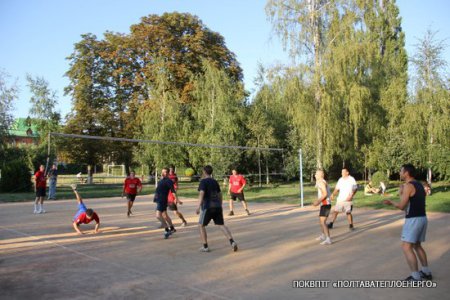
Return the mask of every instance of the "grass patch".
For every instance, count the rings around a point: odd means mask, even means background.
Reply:
[[[245,192],[246,199],[250,202],[266,203],[267,202],[287,204],[300,204],[300,192],[298,183],[285,183],[287,184],[263,186],[264,187],[250,186],[246,187]],[[450,182],[438,182],[433,184],[433,191],[432,195],[427,197],[426,201],[427,205],[427,211],[442,212],[450,213]],[[365,196],[362,190],[364,184],[360,184],[360,189],[355,196],[354,203],[355,207],[364,207],[376,209],[394,209],[381,203],[385,199],[393,199],[398,201],[398,187],[390,187],[387,192],[391,196],[383,196],[379,195]],[[122,184],[98,184],[96,185],[79,185],[79,192],[83,198],[95,198],[118,197],[122,194]],[[0,193],[0,202],[16,202],[33,201],[35,196],[33,192],[28,193]],[[198,183],[184,182],[180,182],[179,197],[194,198],[198,198]],[[311,205],[312,201],[316,199],[317,191],[313,184],[307,183],[304,187],[304,205]],[[66,186],[61,186],[57,188],[57,200],[74,199],[74,195],[70,187]],[[142,194],[147,195],[154,193],[155,187],[149,184],[144,185]],[[230,198],[226,194],[227,188],[221,187],[225,201]],[[335,188],[336,182],[331,182],[331,187]],[[154,198],[152,196],[148,196],[150,201]]]

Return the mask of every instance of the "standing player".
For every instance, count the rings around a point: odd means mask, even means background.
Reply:
[[[203,178],[200,182],[198,190],[199,192],[199,201],[196,213],[200,214],[199,223],[200,234],[203,246],[199,251],[205,252],[209,252],[207,240],[206,227],[212,219],[215,224],[219,226],[223,233],[230,243],[233,251],[238,251],[237,243],[233,239],[229,229],[224,225],[224,221],[222,207],[222,196],[220,187],[216,180],[212,178],[213,168],[208,165],[203,168]]]
[[[131,209],[132,208],[137,194],[142,192],[142,184],[140,179],[136,177],[135,176],[135,172],[131,170],[130,175],[130,176],[125,179],[123,188],[122,197],[126,194],[127,202],[127,215],[128,217],[132,214]]]
[[[320,209],[319,218],[322,234],[319,236],[318,240],[323,241],[319,244],[324,245],[329,245],[332,243],[330,238],[329,229],[326,223],[326,221],[331,209],[331,202],[330,198],[331,194],[330,189],[327,183],[324,179],[324,170],[317,170],[315,174],[316,182],[316,186],[315,186],[318,190],[318,198],[313,203],[314,206],[320,205]]]
[[[228,194],[230,195],[229,206],[230,209],[229,216],[233,216],[234,215],[233,206],[233,200],[234,202],[237,198],[242,203],[247,215],[250,215],[246,201],[244,195],[243,190],[246,185],[246,181],[244,177],[238,173],[236,169],[232,169],[232,174],[229,179],[229,185]]]
[[[411,280],[416,281],[424,279],[427,280],[432,280],[432,276],[431,271],[428,267],[427,255],[421,244],[425,241],[427,226],[427,221],[425,205],[426,193],[421,183],[415,180],[415,167],[409,163],[402,166],[400,173],[400,179],[405,182],[400,189],[400,202],[394,202],[390,200],[385,200],[384,203],[395,207],[401,210],[405,210],[405,220],[401,236],[403,252],[412,273],[404,280]],[[418,258],[422,266],[422,270],[418,271]]]
[[[167,213],[169,190],[173,193],[177,202],[178,202],[178,198],[175,191],[173,182],[168,177],[168,168],[163,168],[161,172],[162,179],[158,182],[157,187],[155,193],[154,200],[157,204],[156,213],[156,218],[160,221],[162,225],[165,229],[164,238],[167,239],[170,235],[176,231],[170,218]]]
[[[56,200],[56,189],[58,172],[56,164],[53,164],[51,169],[50,169],[48,173],[49,181],[49,191],[48,200]]]
[[[46,185],[45,166],[41,164],[39,169],[35,174],[35,187],[36,197],[34,207],[34,214],[36,214],[45,213],[44,206],[44,199],[46,195]]]
[[[170,191],[169,190],[168,201],[168,208],[174,212],[176,216],[178,216],[182,221],[182,225],[180,226],[184,227],[187,225],[187,221],[185,219],[183,215],[178,209],[177,204],[183,205],[181,200],[175,198],[174,194]],[[173,181],[175,191],[179,190],[178,189],[178,178],[176,174],[173,166],[172,165],[169,169],[169,173],[168,178]]]
[[[86,207],[81,197],[78,193],[76,184],[72,184],[71,186],[76,196],[78,205],[78,210],[74,217],[73,222],[73,227],[78,234],[85,234],[79,229],[80,224],[88,224],[93,220],[97,221],[96,222],[94,233],[98,233],[99,231],[100,224],[100,220],[97,214],[91,209],[86,208]]]
[[[335,221],[339,212],[345,212],[347,216],[348,221],[350,230],[354,230],[352,213],[353,205],[353,198],[357,191],[357,184],[354,178],[350,176],[348,168],[343,168],[341,172],[342,176],[339,180],[331,196],[331,200],[333,200],[336,194],[339,192],[339,194],[335,205],[333,217],[332,221],[328,224],[328,228],[333,228],[333,224]]]

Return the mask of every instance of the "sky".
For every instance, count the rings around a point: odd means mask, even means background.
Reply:
[[[235,53],[244,73],[244,81],[246,89],[251,92],[255,89],[253,82],[256,76],[258,63],[269,67],[278,63],[289,63],[288,55],[283,49],[281,41],[274,34],[272,26],[265,13],[265,0],[106,0],[0,0],[0,69],[11,75],[7,83],[17,81],[20,91],[12,113],[14,117],[28,117],[31,97],[26,81],[26,74],[44,77],[49,83],[50,89],[57,92],[58,100],[57,110],[64,116],[71,111],[71,101],[69,96],[64,96],[64,89],[69,83],[64,75],[69,67],[69,61],[65,59],[72,53],[74,44],[80,40],[80,34],[93,33],[100,39],[106,31],[129,33],[129,27],[133,24],[139,23],[142,16],[174,11],[191,13],[199,17],[208,28],[221,34],[225,38],[226,46]],[[402,28],[406,35],[406,48],[409,55],[413,54],[417,39],[423,36],[427,29],[438,31],[436,38],[440,40],[446,39],[447,48],[443,56],[450,65],[450,19],[448,15],[450,8],[450,0],[397,0],[402,20]]]

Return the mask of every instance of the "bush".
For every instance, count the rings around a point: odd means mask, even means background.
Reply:
[[[187,168],[184,173],[185,173],[185,176],[189,176],[190,177],[194,175],[195,173],[195,171],[191,168]]]
[[[384,183],[387,187],[389,183],[389,179],[386,173],[387,172],[385,172],[378,171],[374,173],[371,178],[373,188],[374,187],[378,187],[380,184],[380,182],[384,182]]]
[[[16,159],[7,163],[3,166],[1,171],[0,188],[0,192],[28,192],[32,190],[31,175],[29,168],[26,162],[20,159]]]

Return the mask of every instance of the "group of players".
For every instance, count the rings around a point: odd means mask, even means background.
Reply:
[[[406,212],[404,225],[401,238],[403,251],[412,273],[406,280],[431,280],[432,276],[428,265],[426,253],[421,244],[425,240],[427,225],[427,219],[425,209],[425,201],[426,193],[421,183],[415,180],[415,167],[409,164],[405,164],[400,171],[400,177],[404,182],[399,191],[400,199],[398,203],[391,200],[385,200],[384,204],[393,206]],[[315,175],[318,194],[317,199],[313,201],[313,206],[320,206],[319,215],[321,234],[317,239],[321,245],[332,245],[330,230],[340,212],[346,212],[349,230],[354,231],[352,211],[353,207],[353,198],[357,191],[357,184],[347,168],[342,168],[342,176],[338,181],[332,194],[324,175],[324,170],[317,170]],[[213,168],[208,165],[203,168],[202,178],[198,186],[199,196],[196,214],[200,215],[199,220],[200,237],[203,245],[199,250],[203,252],[209,252],[206,229],[211,220],[218,226],[229,241],[233,251],[237,251],[238,247],[224,221],[222,205],[223,200],[220,186],[213,176]],[[156,205],[156,217],[161,223],[161,228],[164,228],[164,238],[166,239],[176,232],[171,219],[167,212],[168,208],[183,221],[181,226],[186,226],[187,222],[183,215],[178,209],[178,205],[182,203],[177,196],[178,178],[173,167],[162,169],[161,178],[157,185],[154,197]],[[230,209],[229,216],[234,215],[233,202],[239,199],[242,203],[247,215],[250,215],[243,191],[246,184],[245,178],[234,169],[228,183],[228,193],[230,197]],[[77,233],[84,234],[79,228],[80,224],[86,224],[96,220],[95,233],[99,233],[100,220],[97,214],[91,209],[86,208],[77,190],[76,185],[72,185],[78,204],[78,210],[73,220],[73,227]],[[139,178],[135,177],[135,173],[131,172],[124,182],[122,197],[126,194],[127,202],[127,216],[133,214],[131,210],[136,197],[142,190],[142,184]],[[42,165],[36,175],[36,187],[37,203],[40,195],[45,196],[45,184],[42,191],[42,181],[46,182]],[[331,211],[331,203],[338,194],[333,212],[332,221],[327,224],[327,219]],[[422,269],[418,271],[418,259],[422,265]],[[35,213],[37,208],[35,203]]]
[[[411,281],[432,280],[432,276],[431,271],[428,267],[427,255],[421,244],[425,241],[428,220],[426,215],[425,202],[427,193],[422,184],[415,179],[416,168],[410,164],[404,164],[400,171],[400,179],[404,182],[400,187],[399,191],[400,201],[396,202],[389,199],[382,201],[386,205],[391,205],[401,210],[405,210],[405,220],[401,235],[402,249],[411,273],[405,280]],[[315,174],[318,197],[313,203],[314,206],[320,206],[319,217],[321,234],[316,240],[320,240],[322,245],[329,245],[332,243],[329,230],[333,228],[333,225],[339,212],[346,212],[350,231],[354,230],[352,211],[353,209],[353,198],[357,190],[357,185],[355,179],[350,175],[348,168],[342,168],[342,176],[338,181],[333,193],[330,192],[330,188],[324,177],[324,170],[317,170]],[[333,213],[332,221],[327,224],[326,222],[331,210],[331,202],[339,192]],[[418,261],[420,261],[422,267],[419,272]]]

